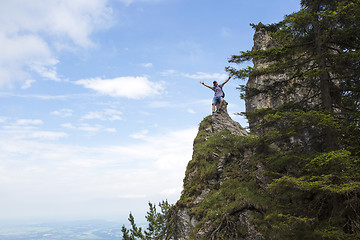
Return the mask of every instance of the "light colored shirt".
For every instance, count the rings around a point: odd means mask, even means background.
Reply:
[[[212,87],[212,89],[215,93],[214,97],[221,97],[223,96],[223,92],[222,89],[223,85],[221,84],[217,85],[216,87]]]

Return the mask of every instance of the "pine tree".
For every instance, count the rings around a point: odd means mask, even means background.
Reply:
[[[149,210],[145,217],[147,221],[148,225],[144,232],[141,227],[138,227],[132,214],[130,212],[128,220],[129,220],[131,227],[129,231],[125,226],[122,226],[123,240],[134,240],[138,239],[145,240],[164,240],[177,239],[177,232],[176,225],[177,227],[176,218],[176,214],[174,214],[173,205],[169,204],[168,201],[163,201],[157,205],[160,207],[160,212],[158,212],[156,205],[150,202],[149,203]]]
[[[232,56],[230,62],[240,63],[251,60],[269,63],[267,67],[258,68],[252,67],[240,70],[230,69],[240,78],[286,74],[287,78],[282,81],[273,82],[261,90],[245,88],[246,97],[251,97],[261,92],[272,95],[276,98],[285,99],[284,103],[291,104],[297,103],[296,111],[307,111],[314,110],[335,117],[339,126],[342,126],[342,121],[356,126],[359,120],[359,99],[360,85],[359,81],[360,71],[360,55],[359,51],[360,45],[360,13],[359,0],[340,1],[330,0],[301,0],[302,9],[298,12],[286,16],[284,20],[279,23],[266,26],[262,24],[253,25],[255,29],[263,29],[269,33],[277,47],[266,50],[245,51],[240,54]],[[323,143],[322,150],[329,151],[342,147],[338,140],[343,135],[334,128],[334,122],[327,126],[322,126],[322,131],[318,134],[324,138],[320,141]],[[298,99],[299,89],[302,89],[301,99]],[[320,121],[315,118],[315,123]],[[292,109],[296,109],[293,104]],[[287,107],[285,111],[289,112]]]
[[[263,85],[254,87],[242,86],[242,95],[246,100],[262,95],[269,96],[276,106],[247,112],[251,131],[262,136],[262,158],[274,180],[267,189],[274,195],[275,207],[267,213],[265,220],[270,226],[267,234],[272,239],[351,239],[360,238],[360,0],[301,0],[301,10],[286,16],[284,20],[278,23],[267,25],[260,24],[252,25],[256,30],[266,32],[274,44],[268,49],[257,48],[232,56],[229,62],[238,64],[253,60],[254,66],[243,69],[227,68],[239,78],[260,78],[264,80]]]

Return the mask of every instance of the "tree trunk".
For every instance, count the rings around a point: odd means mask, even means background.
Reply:
[[[322,106],[324,110],[331,114],[333,113],[333,100],[331,94],[331,80],[330,75],[327,69],[326,63],[326,59],[324,55],[325,51],[324,45],[322,41],[323,36],[320,25],[318,13],[320,8],[319,4],[317,0],[313,0],[312,6],[314,23],[313,27],[316,53],[316,60],[318,67],[320,71],[319,78],[320,94],[321,96]],[[334,129],[330,127],[325,127],[325,138],[324,151],[331,151],[336,149],[336,133]]]

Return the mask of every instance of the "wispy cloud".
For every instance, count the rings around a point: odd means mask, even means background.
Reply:
[[[82,98],[93,97],[93,95],[89,94],[78,94],[60,95],[51,95],[33,94],[19,94],[7,92],[0,92],[0,97],[4,97],[4,98],[8,97],[23,98],[33,99],[48,100],[58,100],[77,99]]]
[[[23,125],[21,126],[28,125],[39,125],[43,124],[43,121],[39,119],[18,119],[17,121],[16,119],[15,125]]]
[[[7,121],[8,117],[0,116],[0,123],[3,123]]]
[[[140,65],[145,68],[149,68],[153,67],[153,64],[151,63],[144,63],[140,64]]]
[[[8,121],[4,122],[6,121],[2,122],[7,124],[5,125],[4,126],[3,124],[2,129],[12,131],[25,132],[23,133],[33,130],[40,128],[38,127],[43,124],[43,121],[39,119],[19,119],[15,120],[9,119],[5,119]]]
[[[187,111],[187,112],[192,114],[196,114],[196,113],[193,109],[189,108]]]
[[[96,119],[104,121],[108,120],[109,121],[121,120],[122,118],[121,119],[122,112],[119,111],[114,109],[106,109],[103,111],[93,111],[88,113],[81,118],[81,120],[87,120]]]
[[[60,81],[61,80],[57,73],[56,66],[57,65],[59,61],[53,59],[46,64],[45,64],[42,62],[36,62],[29,65],[30,69],[37,73],[38,74],[42,77],[56,81]],[[33,81],[34,83],[34,80],[30,81],[32,82],[25,82],[26,85],[23,85],[23,88],[28,88]]]
[[[163,76],[179,76],[192,79],[196,79],[201,80],[210,79],[220,81],[225,80],[227,79],[228,75],[224,73],[212,73],[198,72],[191,74],[187,73],[183,73],[173,69],[169,69],[171,70],[167,70],[160,73]]]
[[[5,28],[1,28],[0,33],[0,44],[2,47],[2,53],[0,57],[0,87],[12,87],[15,82],[20,82],[23,88],[29,88],[34,81],[31,76],[31,72],[37,71],[31,68],[31,63],[37,62],[37,66],[41,66],[44,74],[45,68],[53,68],[55,62],[57,62],[55,57],[52,53],[49,45],[40,37],[36,35],[20,35],[20,33],[5,32]],[[25,70],[30,68],[32,71]],[[0,7],[3,11],[2,7]]]
[[[98,124],[94,124],[92,125],[87,123],[83,123],[75,125],[71,123],[64,123],[60,125],[60,126],[66,129],[72,130],[81,131],[93,134],[98,132],[103,131],[111,133],[115,133],[117,132],[116,128],[113,128],[105,127],[102,125]]]
[[[0,189],[8,194],[1,199],[2,206],[11,205],[11,210],[3,209],[2,216],[8,216],[15,217],[27,215],[33,215],[40,216],[46,212],[46,216],[53,214],[57,215],[65,213],[69,216],[98,214],[93,204],[98,199],[106,199],[106,202],[116,202],[116,204],[105,204],[101,200],[102,216],[105,210],[118,215],[119,208],[126,199],[130,201],[159,198],[164,199],[175,198],[180,194],[183,176],[187,162],[191,159],[192,143],[197,130],[192,128],[168,132],[154,136],[145,136],[140,143],[115,145],[102,147],[87,147],[79,145],[61,144],[54,142],[14,138],[5,134],[1,134],[0,156],[3,160],[0,169]],[[134,209],[124,209],[124,215]],[[83,203],[79,208],[77,202]],[[19,206],[28,206],[23,209]]]
[[[0,122],[1,123],[6,123],[6,125],[3,125],[0,131],[2,135],[6,135],[10,134],[12,138],[17,139],[25,139],[48,140],[57,140],[64,137],[66,137],[69,135],[67,133],[56,131],[52,131],[40,130],[40,128],[43,124],[43,121],[39,119],[18,119],[14,121],[10,119],[6,118],[6,121]]]
[[[149,103],[149,107],[154,108],[166,108],[175,107],[179,107],[179,105],[177,105],[174,103],[167,101],[153,101]]]
[[[145,139],[149,131],[147,130],[142,130],[142,131],[131,134],[130,137],[136,139]]]
[[[195,79],[200,79],[198,80],[207,79],[222,80],[226,80],[226,79],[228,76],[227,75],[223,73],[224,74],[216,73],[210,73],[198,72],[194,74],[183,74],[183,76],[188,78]]]
[[[177,71],[173,69],[168,69],[170,70],[166,70],[162,72],[159,73],[163,76],[169,76],[178,74],[178,72]]]
[[[26,137],[29,138],[39,139],[46,140],[57,140],[61,138],[69,136],[68,135],[68,134],[63,132],[45,131],[34,131],[36,132],[32,132]]]
[[[76,81],[75,84],[81,85],[85,87],[93,90],[99,93],[104,95],[108,95],[114,97],[123,97],[131,99],[139,99],[156,95],[160,94],[165,88],[163,82],[151,82],[148,78],[144,76],[145,77],[121,77],[110,79],[92,78],[88,79],[84,79]]]
[[[90,132],[92,133],[97,132],[105,128],[103,126],[99,124],[91,125],[86,123],[82,123],[77,125],[73,125],[72,123],[65,123],[60,125],[62,126],[62,127],[73,130],[77,130],[86,132]]]
[[[51,0],[37,1],[13,0],[11,1],[1,1],[0,6],[0,44],[2,48],[0,59],[0,87],[12,87],[18,84],[23,88],[29,88],[37,76],[58,81],[60,80],[56,67],[58,63],[58,59],[56,55],[62,50],[57,46],[65,46],[66,48],[77,47],[87,48],[95,45],[90,38],[91,34],[98,29],[109,27],[112,23],[111,19],[112,15],[112,11],[107,5],[107,0],[91,0],[87,1],[79,0]]]
[[[63,118],[72,116],[73,112],[73,110],[72,109],[68,109],[62,108],[64,109],[57,110],[50,113],[52,115],[56,116],[63,117]]]
[[[118,1],[123,3],[127,6],[128,6],[136,2],[152,3],[156,3],[161,1],[163,0],[118,0]]]

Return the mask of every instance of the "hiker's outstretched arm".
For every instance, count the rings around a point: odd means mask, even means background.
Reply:
[[[233,75],[234,74],[230,74],[228,79],[224,81],[222,85],[224,85],[230,80]]]
[[[212,89],[212,87],[206,84],[202,81],[200,81],[201,84],[211,89]]]

